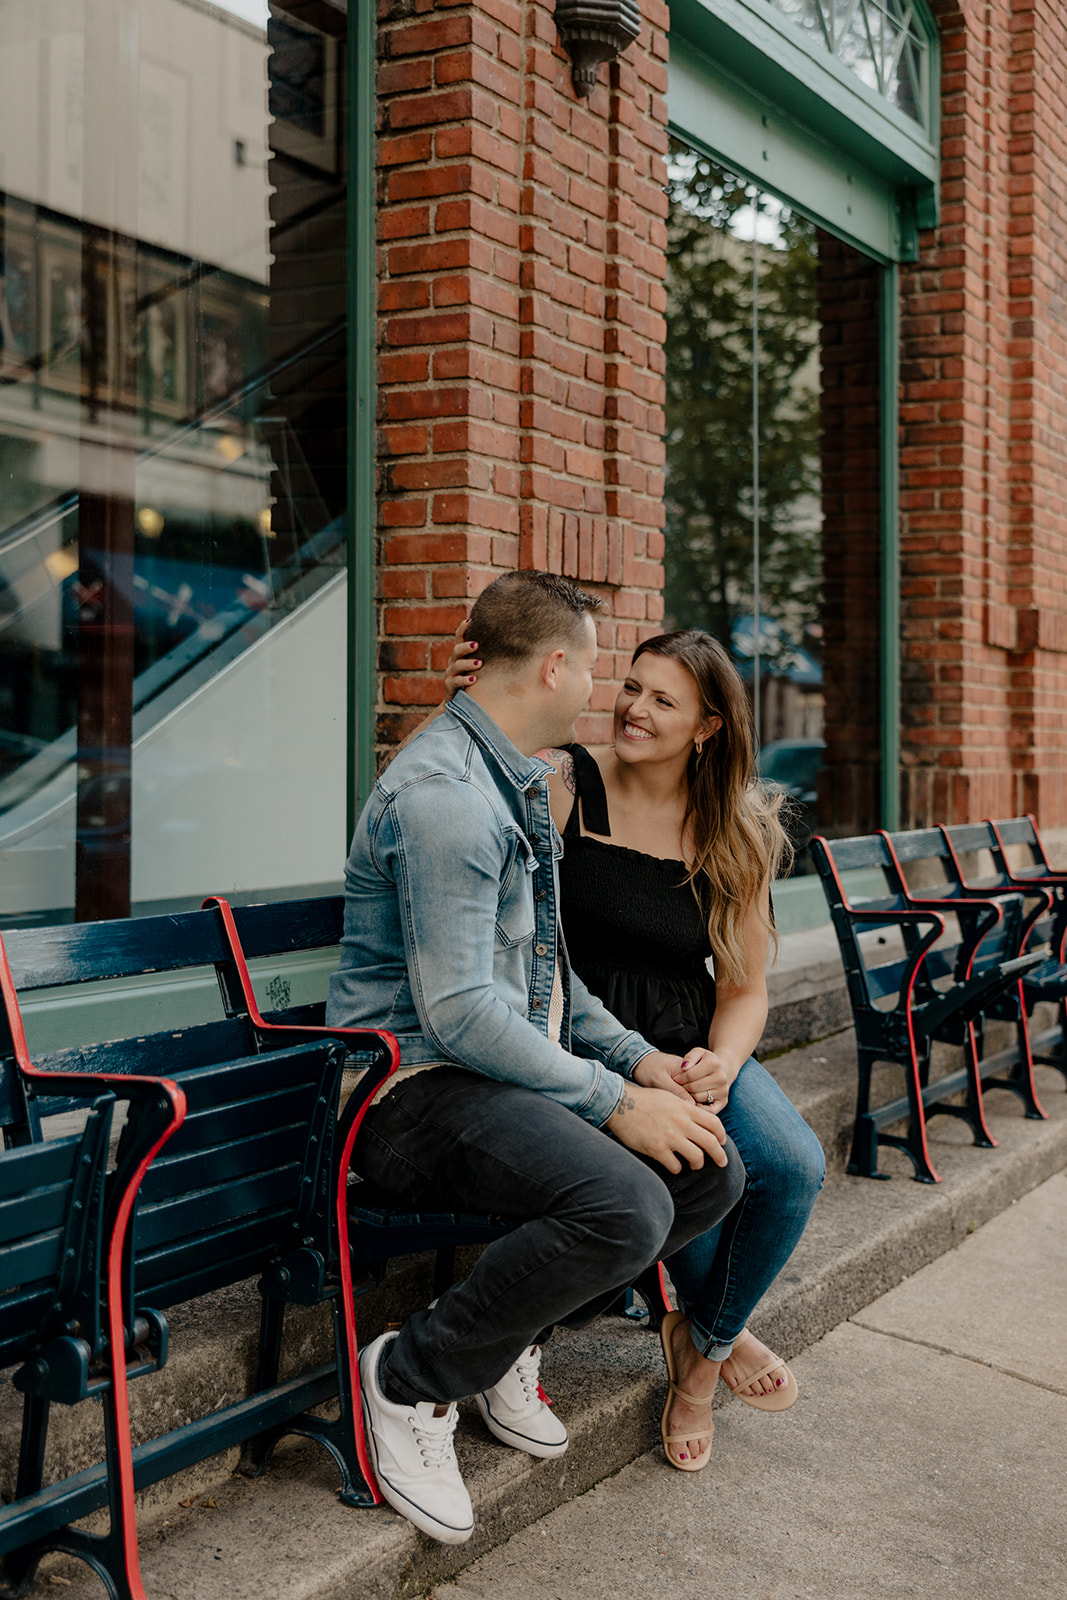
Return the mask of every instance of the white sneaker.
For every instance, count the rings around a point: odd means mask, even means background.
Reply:
[[[535,1345],[525,1350],[494,1387],[473,1397],[491,1434],[503,1442],[537,1457],[556,1457],[567,1450],[569,1439],[566,1428],[539,1396],[540,1347]]]
[[[381,1335],[362,1351],[359,1358],[363,1413],[368,1446],[380,1488],[389,1504],[432,1538],[447,1544],[461,1544],[470,1539],[474,1528],[472,1504],[456,1463],[453,1440],[458,1414],[454,1403],[438,1418],[433,1400],[398,1406],[387,1399],[378,1383],[378,1363],[384,1347],[398,1336],[395,1331]]]

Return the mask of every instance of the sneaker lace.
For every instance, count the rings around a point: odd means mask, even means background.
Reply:
[[[540,1359],[540,1350],[534,1347],[518,1358],[513,1369],[523,1391],[524,1399],[531,1406],[540,1401],[539,1381]]]
[[[430,1427],[416,1417],[412,1419],[414,1434],[425,1466],[430,1470],[438,1470],[455,1466],[453,1438],[459,1416],[454,1406],[445,1417],[433,1419],[434,1427]]]

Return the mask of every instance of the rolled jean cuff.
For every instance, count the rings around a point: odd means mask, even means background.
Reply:
[[[725,1342],[718,1341],[697,1322],[694,1318],[690,1318],[690,1336],[695,1347],[706,1360],[718,1362],[725,1361],[732,1353],[736,1338]]]

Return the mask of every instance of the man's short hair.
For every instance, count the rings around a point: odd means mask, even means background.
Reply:
[[[528,570],[507,573],[490,584],[475,601],[467,636],[477,642],[479,658],[488,665],[518,664],[529,660],[534,654],[554,648],[579,649],[587,642],[584,616],[604,610],[603,602],[561,575]]]

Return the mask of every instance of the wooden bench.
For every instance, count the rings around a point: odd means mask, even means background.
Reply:
[[[978,1145],[993,1146],[981,1103],[983,1084],[1008,1088],[1022,1098],[1028,1116],[1044,1116],[1036,1098],[1028,1049],[991,1058],[982,1056],[976,1023],[996,1010],[1019,1022],[1025,1039],[1025,1014],[1019,1017],[1019,980],[1044,959],[1042,951],[1025,951],[1027,928],[1023,894],[963,894],[943,877],[935,891],[909,889],[901,861],[944,864],[950,854],[942,832],[935,829],[912,835],[876,834],[831,842],[816,835],[810,849],[827,898],[843,961],[856,1032],[858,1079],[856,1117],[848,1171],[868,1177],[888,1177],[878,1169],[879,1146],[899,1148],[909,1156],[918,1182],[940,1182],[929,1153],[925,1124],[935,1112],[965,1119]],[[872,1105],[872,1075],[879,1062],[903,1067],[905,1093],[880,1105]],[[933,1081],[929,1075],[934,1041],[957,1045],[963,1050],[963,1066]],[[847,892],[843,875],[855,872],[876,880],[883,892],[855,899]],[[895,934],[902,948],[886,952],[885,941]],[[907,1123],[903,1135],[887,1131],[899,1123]],[[958,924],[958,937],[949,932],[950,920]]]
[[[196,1462],[250,1440],[256,1469],[284,1433],[302,1433],[324,1443],[341,1469],[342,1498],[359,1506],[379,1500],[365,1455],[359,1409],[351,1268],[344,1242],[348,1226],[347,1164],[360,1106],[395,1069],[398,1049],[389,1034],[350,1029],[342,1035],[299,1025],[266,1029],[245,1011],[230,1009],[220,1022],[63,1050],[29,1061],[15,997],[86,982],[214,967],[224,997],[235,990],[232,957],[219,910],[8,934],[11,977],[5,988],[6,1039],[0,1065],[6,1083],[21,1082],[28,1113],[6,1121],[4,1162],[39,1130],[41,1113],[95,1104],[104,1085],[122,1099],[144,1078],[158,1099],[164,1069],[187,1113],[149,1163],[140,1128],[130,1119],[118,1141],[116,1174],[124,1174],[124,1216],[111,1179],[105,1185],[109,1278],[89,1253],[81,1264],[80,1300],[109,1295],[110,1336],[77,1327],[89,1376],[82,1390],[61,1378],[46,1353],[12,1342],[26,1401],[16,1499],[0,1510],[0,1554],[9,1591],[23,1590],[46,1549],[65,1548],[89,1561],[121,1599],[142,1597],[134,1530],[133,1493]],[[128,1415],[121,1408],[127,1379],[158,1369],[167,1359],[167,1309],[257,1276],[263,1304],[253,1394],[130,1450]],[[104,1463],[53,1484],[41,1483],[50,1399],[70,1403],[105,1390],[116,1398]],[[311,1371],[281,1381],[279,1367],[285,1305],[326,1303],[334,1316],[334,1359]],[[288,918],[283,907],[252,908],[244,915],[250,940],[294,950],[322,933],[321,909],[304,905]],[[66,1525],[111,1504],[111,1533],[92,1544]],[[364,1068],[362,1095],[341,1115],[342,1073],[350,1065]],[[328,1421],[312,1412],[337,1396],[339,1417]]]
[[[123,1293],[129,1258],[129,1225],[141,1178],[153,1157],[181,1125],[186,1110],[184,1093],[168,1079],[37,1070],[29,1061],[10,972],[0,944],[0,1134],[0,1373],[13,1369],[13,1387],[23,1395],[21,1438],[13,1500],[0,1508],[0,1576],[6,1593],[23,1594],[41,1553],[52,1548],[82,1557],[104,1577],[111,1593],[142,1595],[138,1569],[127,1382],[130,1377],[157,1369],[166,1359],[166,1325],[154,1317],[132,1317]],[[93,1507],[109,1504],[111,1529],[104,1536],[69,1527],[92,1473],[79,1472],[46,1489],[42,1485],[50,1406],[94,1399],[102,1402],[107,1468],[103,1492],[93,1495]],[[83,1108],[82,1129],[45,1140],[40,1113],[59,1104]],[[127,1111],[121,1151],[109,1172],[113,1114],[122,1101]]]
[[[1020,892],[1034,905],[1030,943],[1048,943],[1050,956],[1022,978],[1024,1008],[1028,1017],[1039,1003],[1053,1004],[1059,1014],[1056,1026],[1030,1041],[1034,1063],[1054,1067],[1067,1078],[1067,872],[1059,872],[1050,865],[1033,816],[942,828],[953,855],[955,873],[965,893]],[[980,877],[968,879],[961,859],[965,856],[978,857]],[[1013,863],[1012,854],[1028,853],[1029,864]]]

